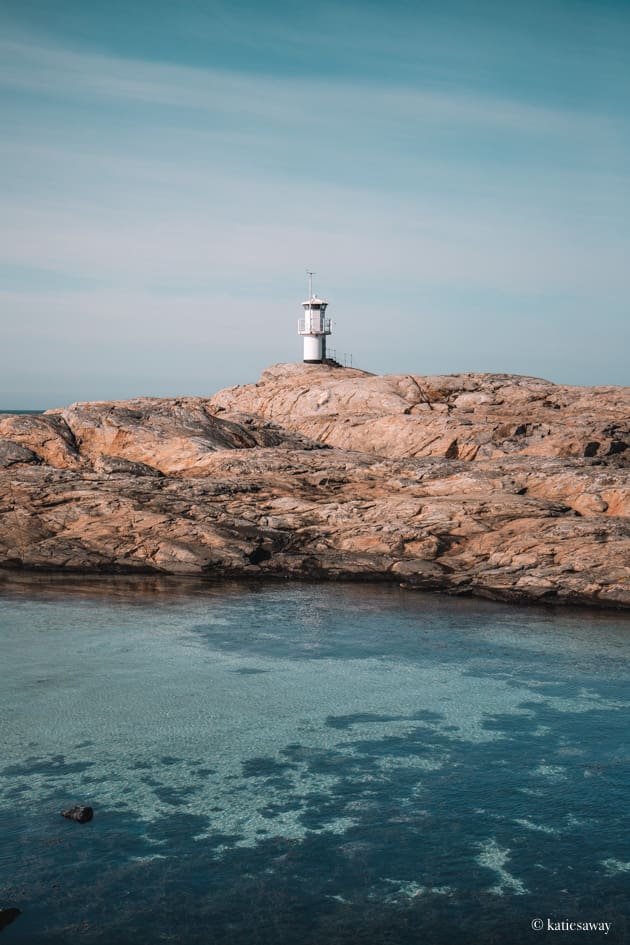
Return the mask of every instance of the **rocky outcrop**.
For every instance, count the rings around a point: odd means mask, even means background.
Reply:
[[[6,438],[24,445],[37,455],[38,460],[58,468],[77,468],[80,464],[77,448],[72,432],[60,417],[31,415],[9,415],[0,418],[0,439]]]
[[[6,417],[0,430],[0,457],[19,444],[25,452],[0,471],[0,567],[295,578],[389,580],[411,587],[514,601],[545,601],[630,607],[630,438],[628,389],[560,387],[538,379],[492,375],[461,375],[441,378],[377,377],[352,369],[282,364],[265,372],[258,384],[224,390],[211,398],[141,399],[119,403],[78,404],[34,418]]]
[[[257,384],[227,389],[214,396],[210,402],[221,410],[250,412],[280,422],[284,427],[331,445],[399,457],[437,456],[451,459],[484,460],[508,456],[612,457],[630,450],[630,388],[560,386],[541,379],[509,375],[468,374],[439,377],[423,377],[408,375],[376,376],[354,369],[337,370],[313,365],[307,373],[301,365],[279,365],[265,371]]]
[[[251,449],[255,447],[291,446],[308,448],[311,444],[303,436],[280,428],[270,421],[248,415],[218,419],[208,401],[200,398],[183,398],[168,400],[153,398],[141,398],[123,402],[79,403],[60,411],[50,411],[41,419],[59,425],[68,430],[84,464],[103,463],[121,460],[144,464],[168,476],[204,476],[208,458],[218,450]],[[66,463],[52,463],[64,467]]]

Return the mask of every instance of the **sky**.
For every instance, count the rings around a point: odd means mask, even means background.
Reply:
[[[329,346],[374,373],[438,374],[477,371],[526,374],[572,384],[630,384],[630,0],[365,0],[258,3],[234,0],[0,0],[0,408],[36,409],[90,399],[210,394],[227,385],[253,382],[269,364],[302,360],[297,327],[309,269],[335,323]]]

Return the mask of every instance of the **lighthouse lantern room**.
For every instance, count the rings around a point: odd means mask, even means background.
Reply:
[[[328,303],[313,294],[312,283],[313,272],[309,272],[309,299],[302,303],[304,310],[304,317],[298,320],[298,334],[304,337],[304,348],[303,359],[305,363],[323,363],[326,359],[326,336],[332,333],[331,319],[326,318],[326,310]]]

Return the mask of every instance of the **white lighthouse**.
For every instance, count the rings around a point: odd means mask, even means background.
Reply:
[[[298,334],[304,337],[304,348],[303,359],[305,363],[322,363],[326,358],[326,336],[332,333],[331,320],[325,317],[326,310],[328,303],[313,294],[312,283],[313,272],[309,272],[309,299],[302,303],[304,310],[304,317],[298,320]]]

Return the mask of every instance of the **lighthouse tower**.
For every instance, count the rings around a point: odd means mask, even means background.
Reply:
[[[326,336],[332,333],[331,320],[325,317],[326,310],[328,303],[313,294],[312,283],[313,272],[309,272],[309,299],[302,303],[304,310],[304,317],[298,321],[298,334],[304,337],[304,350],[303,359],[305,363],[322,363],[326,358]]]

